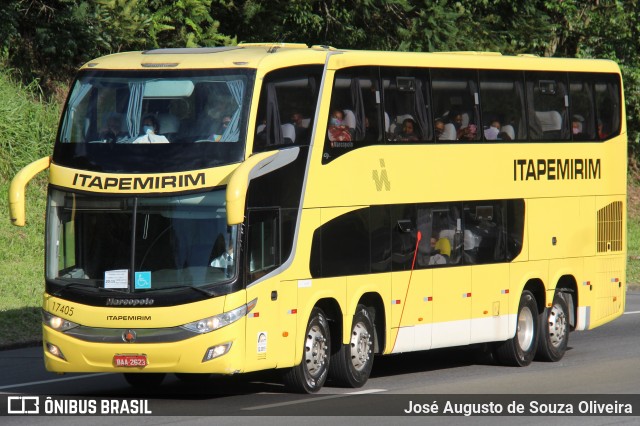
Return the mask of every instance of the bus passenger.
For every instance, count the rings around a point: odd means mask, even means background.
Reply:
[[[417,141],[420,139],[416,131],[415,126],[415,122],[412,118],[407,118],[403,121],[402,130],[398,137],[397,141]]]
[[[122,115],[117,113],[112,113],[108,116],[106,124],[106,128],[100,132],[100,139],[108,143],[116,142],[127,136],[127,133],[122,131]]]
[[[168,139],[164,136],[158,134],[160,130],[158,120],[152,115],[146,115],[143,120],[143,130],[144,134],[136,139],[133,143],[169,143]]]
[[[448,263],[448,260],[451,253],[451,245],[449,241],[446,237],[440,238],[439,237],[438,233],[434,233],[430,240],[431,252],[430,254],[429,265],[437,265],[444,264]]]
[[[601,139],[602,140],[607,138],[608,134],[605,132],[604,131],[604,126],[602,120],[598,119],[597,122],[597,131],[599,139]]]
[[[445,125],[443,120],[439,118],[435,120],[434,125],[436,140],[440,140],[445,130]]]
[[[497,139],[500,132],[501,126],[500,122],[497,120],[492,120],[488,129],[485,129],[484,134],[486,140],[495,140]]]
[[[344,115],[342,111],[338,109],[332,111],[329,122],[328,133],[329,140],[332,142],[351,142],[351,135],[347,126],[343,123]],[[341,144],[337,147],[343,147]],[[353,145],[350,143],[349,147]]]
[[[476,140],[477,130],[477,128],[475,124],[470,124],[466,127],[462,128],[458,131],[458,140],[464,140],[469,141]]]

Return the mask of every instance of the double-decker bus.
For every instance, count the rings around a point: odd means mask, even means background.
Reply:
[[[11,217],[16,226],[25,225],[24,187],[35,174],[49,168],[42,348],[47,370],[55,372],[122,372],[131,385],[158,385],[169,372],[186,379],[196,374],[232,374],[280,368],[286,384],[301,392],[318,392],[329,376],[332,384],[359,388],[368,380],[375,356],[489,342],[499,363],[524,367],[535,359],[557,361],[565,355],[570,331],[591,329],[621,316],[625,306],[626,188],[627,141],[620,69],[611,61],[510,56],[484,52],[430,53],[355,51],[297,44],[243,44],[232,47],[154,50],[116,54],[92,60],[80,69],[64,108],[52,156],[27,165],[13,180],[10,195]]]

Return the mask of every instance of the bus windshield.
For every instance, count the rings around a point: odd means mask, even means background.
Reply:
[[[49,213],[46,250],[48,279],[58,285],[72,285],[136,293],[180,287],[213,288],[218,284],[227,283],[236,276],[237,226],[227,226],[224,189],[205,193],[153,198],[127,197],[100,197],[70,193],[52,188],[49,197]]]
[[[248,112],[255,71],[243,69],[197,71],[192,70],[166,71],[86,71],[81,73],[74,84],[63,115],[54,153],[53,161],[62,165],[93,170],[154,172],[211,167],[241,161],[245,143]]]

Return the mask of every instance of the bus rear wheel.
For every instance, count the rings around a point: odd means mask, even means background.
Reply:
[[[287,370],[283,376],[284,381],[288,388],[295,392],[306,393],[314,393],[321,389],[327,378],[329,366],[330,342],[330,334],[328,321],[322,309],[316,307],[312,310],[306,330],[304,343],[302,360],[300,364]]]
[[[536,355],[536,359],[553,362],[559,361],[564,355],[567,348],[569,336],[569,323],[568,306],[562,295],[558,293],[554,297],[551,307],[545,309],[540,315],[540,328],[541,332],[540,339]]]
[[[538,342],[538,311],[536,301],[534,295],[526,289],[522,294],[519,305],[517,317],[517,328],[515,336],[513,338],[499,344],[496,349],[496,355],[499,362],[505,365],[516,366],[526,366],[531,363],[536,353]]]
[[[352,323],[349,343],[340,346],[339,350],[334,353],[331,358],[330,369],[330,375],[337,385],[341,386],[357,388],[362,386],[367,382],[373,365],[374,331],[373,324],[370,318],[370,314],[364,305],[358,305]]]
[[[124,377],[128,384],[133,387],[139,389],[150,389],[156,387],[160,385],[164,379],[166,375],[165,373],[123,373]]]

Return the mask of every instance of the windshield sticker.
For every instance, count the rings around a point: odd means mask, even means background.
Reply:
[[[135,272],[135,289],[150,289],[151,287],[151,272],[149,271],[145,271],[143,272]]]
[[[115,270],[105,271],[104,280],[104,288],[119,289],[124,289],[128,288],[128,269],[122,269],[120,270]]]
[[[257,353],[266,353],[267,351],[267,333],[265,332],[259,332],[258,334],[257,347]]]

